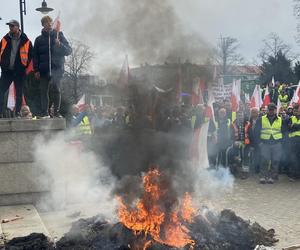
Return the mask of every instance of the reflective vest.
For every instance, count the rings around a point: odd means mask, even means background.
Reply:
[[[28,40],[25,44],[20,47],[20,50],[19,48],[21,62],[24,67],[27,67],[28,65],[28,58],[30,45],[30,41]],[[0,61],[1,63],[2,56],[7,45],[7,40],[4,38],[3,37],[1,45],[2,44],[0,51]]]
[[[293,116],[291,117],[292,125],[296,124],[300,125],[300,119],[298,120],[296,116]],[[289,133],[289,136],[290,138],[299,136],[300,138],[300,130],[296,131]]]
[[[79,126],[79,130],[81,134],[91,135],[92,133],[89,120],[88,116],[84,116]]]
[[[271,125],[269,120],[267,117],[267,115],[263,115],[265,116],[262,116],[262,127],[260,137],[263,140],[270,140],[271,138],[271,136],[276,140],[282,139],[283,136],[281,131],[282,125],[282,119],[281,117],[277,117],[274,121],[272,125]]]
[[[227,127],[230,128],[231,122],[231,121],[228,117],[227,122]],[[216,127],[218,130],[219,126],[218,122],[216,122],[216,123]]]
[[[279,97],[278,97],[283,106],[286,107],[289,101],[288,99],[288,95],[281,95],[280,93]]]

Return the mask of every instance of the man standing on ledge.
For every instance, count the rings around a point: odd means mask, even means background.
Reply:
[[[20,27],[19,22],[15,20],[11,20],[10,22],[6,23],[9,27],[9,33],[5,35],[2,39],[0,43],[0,64],[2,72],[0,82],[0,119],[5,115],[3,113],[4,99],[5,94],[12,82],[14,82],[16,90],[16,101],[15,116],[20,118],[20,112],[22,101],[23,90],[23,86],[25,81],[26,73],[26,68],[28,67],[33,55],[33,49],[31,41],[27,38],[26,34],[21,31],[19,27]]]
[[[49,118],[49,89],[50,91],[50,96],[53,101],[54,109],[54,117],[61,118],[60,111],[61,97],[60,88],[60,84],[64,71],[65,56],[71,55],[72,50],[68,42],[64,36],[62,32],[58,32],[52,29],[52,20],[50,16],[46,16],[41,19],[41,23],[43,27],[41,35],[36,38],[34,45],[34,59],[33,57],[35,75],[36,79],[40,80],[41,102],[41,118]]]

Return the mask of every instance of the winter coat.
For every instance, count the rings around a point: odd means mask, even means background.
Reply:
[[[1,49],[4,42],[4,38],[7,42],[7,44],[5,48],[1,57],[1,61],[0,64],[2,72],[4,72],[9,71],[11,51],[12,47],[11,42],[11,36],[8,32],[3,38],[0,43],[0,47]],[[20,53],[19,51],[16,55],[14,66],[14,71],[19,75],[25,75],[26,73],[26,69],[32,59],[33,55],[33,47],[31,42],[30,41],[28,53],[28,57],[27,66],[23,65],[21,61]],[[29,41],[29,40],[25,33],[21,33],[20,37],[19,50],[25,43]]]
[[[34,57],[33,55],[34,71],[39,72],[41,76],[50,76],[50,56],[51,58],[51,73],[55,73],[61,76],[63,75],[64,71],[65,56],[72,54],[72,49],[61,31],[60,33],[59,31],[58,38],[61,44],[56,46],[55,41],[57,37],[57,32],[53,30],[49,32],[42,30],[41,35],[36,38],[34,45]]]

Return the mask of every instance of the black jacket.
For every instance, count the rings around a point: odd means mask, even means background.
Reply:
[[[9,33],[2,37],[7,41],[7,45],[2,55],[0,64],[2,72],[9,71],[10,59],[12,45],[11,47],[11,37]],[[17,74],[24,75],[26,74],[26,69],[32,59],[33,55],[33,49],[31,41],[30,44],[28,56],[28,64],[25,66],[21,63],[20,54],[19,52],[17,53],[14,66],[14,70]],[[20,41],[19,48],[22,46],[29,40],[25,33],[21,33],[20,37]],[[2,39],[0,43],[0,48],[2,47],[3,39]]]
[[[36,72],[40,72],[41,76],[49,76],[50,70],[49,63],[50,59],[49,46],[51,53],[51,72],[62,76],[64,71],[64,67],[65,59],[64,57],[69,55],[72,53],[72,49],[64,36],[62,32],[59,32],[58,38],[60,42],[60,46],[55,45],[55,40],[57,36],[57,32],[55,31],[45,32],[47,31],[42,30],[42,34],[36,38],[34,45],[34,58],[33,56],[34,70]]]

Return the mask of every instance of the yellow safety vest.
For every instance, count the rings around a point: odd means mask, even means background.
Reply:
[[[228,117],[227,122],[227,127],[230,128],[231,122],[231,121]],[[219,124],[217,121],[216,123],[216,128],[218,129],[219,128]]]
[[[267,119],[267,115],[263,115],[265,116],[262,116],[262,127],[260,137],[263,140],[270,140],[271,138],[271,136],[276,140],[282,139],[283,136],[281,131],[282,125],[282,121],[281,117],[277,117],[271,126],[268,117]]]
[[[296,131],[289,133],[289,136],[290,138],[299,136],[300,138],[300,130],[298,131]],[[292,125],[296,124],[300,124],[300,119],[298,120],[296,116],[293,116],[291,117]]]
[[[89,120],[88,116],[84,116],[84,117],[81,122],[79,126],[79,130],[81,134],[89,135],[93,134],[92,133]]]

